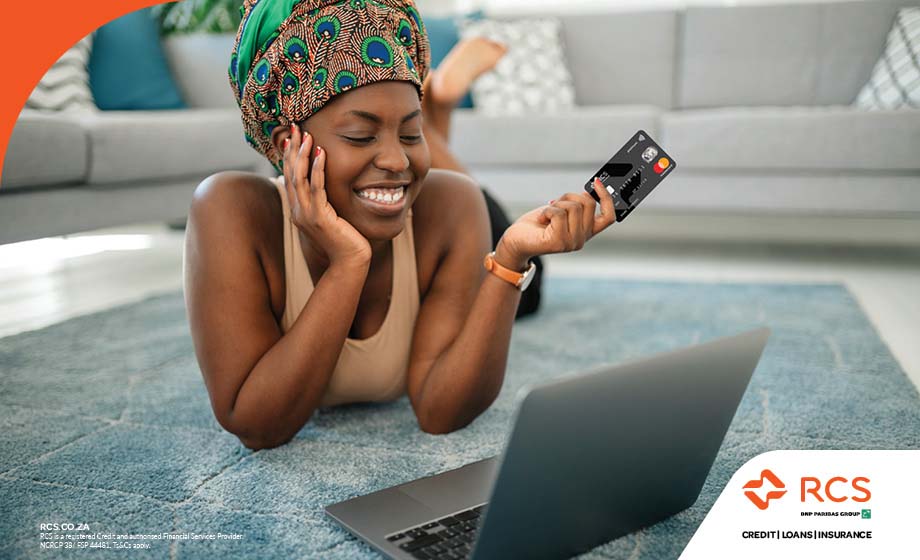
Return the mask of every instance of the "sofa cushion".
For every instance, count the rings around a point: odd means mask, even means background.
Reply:
[[[899,8],[899,3],[911,3],[916,4],[917,0],[889,0],[882,2],[875,0],[831,4],[822,7],[821,34],[819,48],[821,54],[815,101],[816,105],[835,105],[850,104],[867,81],[879,56],[884,51],[887,37]]]
[[[818,63],[815,30],[819,29],[820,11],[819,6],[784,4],[778,5],[688,7],[684,17],[679,78],[679,107],[715,107],[727,105],[784,105],[811,104],[814,97],[814,86]]]
[[[196,34],[173,35],[163,38],[162,46],[172,74],[187,106],[195,108],[231,108],[240,112],[229,81],[228,68],[235,37],[235,33],[211,34]]]
[[[1,186],[4,191],[54,185],[82,183],[87,174],[88,154],[88,142],[86,134],[73,115],[62,113],[50,113],[24,109],[15,124],[4,160]]]
[[[655,9],[636,11],[612,9],[606,12],[569,15],[562,16],[565,53],[575,83],[576,103],[580,105],[649,104],[664,108],[672,107],[674,100],[675,43],[678,29],[678,15],[675,10]]]
[[[561,42],[561,24],[557,18],[544,17],[514,20],[500,20],[486,19],[472,22],[464,26],[461,36],[466,39],[473,37],[485,37],[504,45],[508,49],[491,71],[487,72],[474,81],[471,89],[476,109],[490,115],[524,114],[535,115],[568,111],[573,108],[575,95],[573,83]]]
[[[92,52],[89,61],[89,79],[96,105],[102,110],[148,110],[179,109],[185,107],[173,80],[160,41],[158,23],[148,7],[125,15],[99,28],[94,35]]]
[[[872,75],[858,95],[854,103],[857,107],[870,110],[881,109],[920,108],[920,62],[916,53],[920,52],[920,7],[902,8],[898,14],[894,25],[889,34],[885,50],[875,65]]]
[[[782,170],[760,173],[743,170],[729,170],[709,171],[683,168],[657,188],[643,203],[646,211],[653,208],[681,212],[727,212],[747,214],[757,213],[854,216],[920,219],[920,173],[868,174],[856,171],[842,171],[831,174]],[[910,240],[910,234],[906,230],[902,232],[902,241]],[[920,221],[910,230],[920,232]]]
[[[638,129],[643,129],[653,136],[657,135],[657,120],[660,110],[651,106],[632,105],[583,107],[567,112],[542,115],[500,116],[484,116],[473,110],[458,110],[454,112],[450,146],[460,161],[472,165],[532,164],[536,166],[556,164],[604,164]]]
[[[92,49],[94,33],[90,33],[80,40],[61,55],[44,74],[27,99],[25,104],[26,108],[42,111],[97,111],[89,84],[87,64]]]
[[[89,184],[100,184],[160,178],[203,175],[223,169],[253,170],[263,158],[245,142],[239,109],[190,109],[154,111],[109,111],[80,117],[81,122],[88,132],[91,149],[91,157],[88,179]]]
[[[665,113],[662,117],[662,143],[682,168],[717,169],[824,170],[900,171],[920,169],[920,111],[885,111],[865,112],[846,106],[800,107],[766,107],[701,109]]]
[[[867,79],[874,63],[881,52],[899,4],[914,0],[891,0],[882,3],[876,0],[851,1],[739,6],[691,6],[686,9],[680,47],[678,107],[689,108],[765,105],[777,106],[849,104]]]

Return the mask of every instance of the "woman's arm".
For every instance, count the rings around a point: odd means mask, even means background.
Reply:
[[[491,235],[486,204],[478,185],[461,174],[451,174],[449,185],[438,185],[438,192],[432,198],[439,199],[431,206],[444,210],[444,217],[451,216],[448,249],[437,268],[416,320],[408,376],[408,393],[421,429],[430,433],[445,433],[464,427],[491,405],[502,387],[511,330],[520,296],[520,290],[484,271],[481,260],[491,250]],[[506,267],[513,264],[500,260]]]
[[[355,315],[370,261],[361,259],[334,261],[321,277],[302,312],[287,333],[283,334],[273,313],[267,278],[261,261],[259,242],[266,237],[266,219],[259,220],[257,216],[269,214],[263,197],[259,200],[237,175],[227,173],[210,176],[196,190],[188,221],[184,266],[186,302],[195,349],[218,422],[252,449],[276,446],[290,440],[310,418],[324,394]]]
[[[435,274],[432,286],[419,312],[413,341],[409,372],[409,395],[421,428],[429,433],[445,433],[464,427],[490,406],[498,395],[503,384],[512,327],[521,292],[509,283],[483,270],[482,259],[489,250],[490,233],[486,205],[478,186],[470,180],[457,179],[456,199],[444,203],[459,220],[448,252]],[[539,208],[523,216],[508,229],[496,249],[496,261],[508,268],[522,270],[528,258],[536,255],[580,249],[589,237],[610,225],[614,219],[612,200],[601,187],[602,215],[595,217],[595,201],[588,195],[566,194],[553,204]]]

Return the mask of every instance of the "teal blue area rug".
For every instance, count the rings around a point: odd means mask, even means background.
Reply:
[[[456,467],[499,453],[507,435],[519,388],[602,364],[632,359],[764,325],[772,327],[772,335],[700,497],[693,507],[655,526],[598,547],[582,558],[676,559],[734,471],[753,456],[774,449],[920,449],[920,398],[849,292],[843,286],[648,282],[548,277],[541,313],[515,323],[504,391],[491,409],[464,430],[439,437],[419,431],[407,398],[385,404],[363,404],[320,410],[291,443],[272,450],[249,451],[215,422],[193,352],[181,294],[170,294],[0,340],[0,558],[98,557],[163,558],[379,558],[375,552],[323,516],[327,504]],[[88,523],[93,533],[140,534],[184,533],[240,535],[236,540],[147,540],[150,548],[134,550],[40,549],[42,523]]]

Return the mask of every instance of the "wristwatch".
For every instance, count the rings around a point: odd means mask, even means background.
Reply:
[[[528,268],[523,272],[514,271],[499,264],[495,259],[495,250],[485,256],[484,263],[485,269],[493,274],[517,287],[522,291],[528,287],[533,279],[534,273],[536,269],[535,263],[530,262]]]

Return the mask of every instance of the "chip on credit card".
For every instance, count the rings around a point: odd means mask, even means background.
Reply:
[[[617,222],[623,221],[638,205],[676,166],[676,162],[643,130],[639,130],[596,174],[613,198]],[[599,202],[601,201],[593,188],[593,176],[585,185],[585,189]]]

